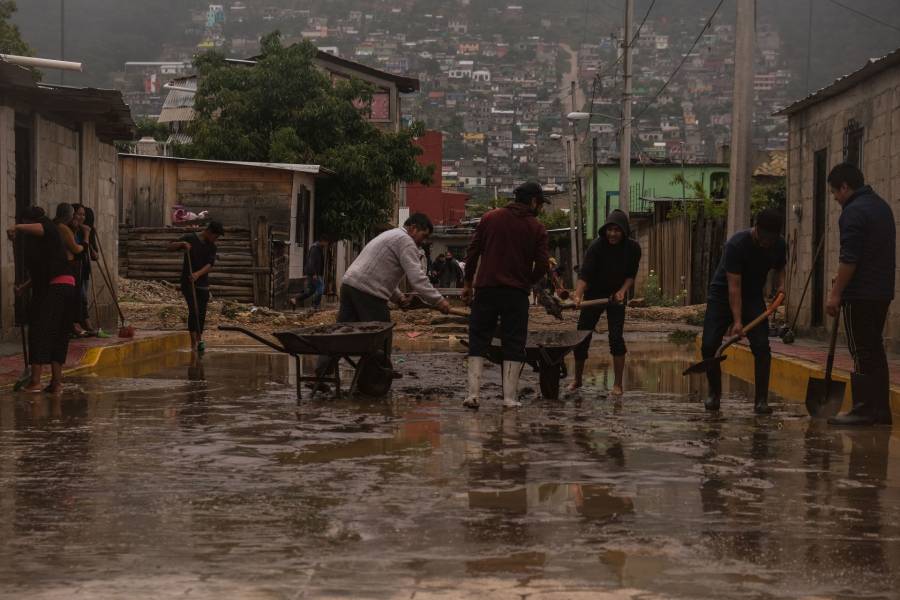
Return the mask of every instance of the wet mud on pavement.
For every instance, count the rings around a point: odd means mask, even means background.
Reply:
[[[646,343],[630,356],[625,397],[611,400],[601,393],[612,376],[605,356],[590,364],[587,389],[556,403],[537,398],[537,377],[526,368],[524,409],[501,411],[498,366],[487,369],[487,395],[478,413],[462,410],[464,371],[462,355],[452,353],[398,354],[396,367],[403,373],[389,400],[295,400],[292,363],[286,355],[240,350],[210,352],[197,364],[185,353],[120,372],[74,380],[62,399],[5,394],[0,404],[0,598],[469,598],[893,598],[900,585],[900,438],[889,431],[835,431],[807,420],[800,403],[776,401],[774,417],[753,417],[746,383],[728,379],[721,416],[706,415],[701,404],[702,377],[680,377],[694,353],[667,344]]]

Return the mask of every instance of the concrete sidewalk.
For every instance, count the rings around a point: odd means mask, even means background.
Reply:
[[[186,331],[136,331],[134,338],[87,338],[70,341],[64,374],[71,375],[82,375],[101,369],[120,367],[128,364],[190,347],[190,337]],[[0,343],[0,389],[6,389],[14,385],[22,373],[24,368],[21,346],[21,341]]]
[[[803,402],[806,396],[807,383],[810,377],[823,378],[827,360],[828,348],[827,343],[813,340],[799,340],[793,344],[785,344],[776,338],[769,338],[773,354],[770,389],[786,399]],[[723,370],[728,373],[753,382],[753,358],[748,345],[743,341],[726,351],[728,358],[723,364]],[[833,373],[834,380],[847,382],[844,404],[844,410],[850,409],[851,401],[850,373],[853,369],[853,361],[846,347],[837,345]],[[900,355],[888,353],[888,358],[891,380],[891,398],[892,412],[896,420],[900,420]]]

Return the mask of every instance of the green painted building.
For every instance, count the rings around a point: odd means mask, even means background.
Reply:
[[[634,163],[631,170],[631,189],[630,212],[636,216],[654,214],[654,199],[678,199],[695,197],[689,182],[699,181],[707,193],[714,198],[727,198],[729,174],[728,165],[715,163],[689,164],[656,163],[643,165]],[[595,198],[592,169],[588,166],[583,173],[587,236],[590,241],[596,237],[598,229],[605,223],[606,211],[619,208],[619,164],[605,164],[597,167],[597,193]],[[673,181],[681,173],[689,184],[685,186]]]

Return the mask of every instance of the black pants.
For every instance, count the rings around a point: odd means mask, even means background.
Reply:
[[[77,316],[79,308],[79,297],[75,286],[67,285],[50,285],[40,298],[40,307],[37,319],[32,325],[29,337],[30,345],[30,363],[36,365],[43,365],[53,363],[64,364],[67,356],[70,334],[73,321]]]
[[[707,305],[704,323],[701,351],[704,360],[713,357],[721,344],[726,333],[733,322],[731,309],[728,301],[709,299]],[[768,318],[747,333],[755,365],[755,391],[758,398],[766,397],[768,393],[771,358],[771,353],[768,336],[769,327]],[[742,321],[745,325],[756,318],[766,310],[764,298],[760,296],[742,300]],[[711,390],[721,390],[721,368],[717,365],[707,370],[707,377]]]
[[[854,370],[857,374],[864,375],[870,381],[873,404],[879,406],[887,406],[889,412],[890,384],[890,374],[882,334],[891,301],[865,300],[852,300],[843,303],[843,314],[849,349],[854,361]]]
[[[524,290],[507,287],[494,287],[492,288],[480,288],[476,290],[469,323],[469,356],[485,357],[493,339],[499,318],[501,337],[501,346],[504,361],[524,362],[526,358],[526,347],[528,327],[529,309],[528,293]]]
[[[387,301],[342,283],[339,309],[336,322],[387,322],[391,320]]]
[[[210,296],[210,292],[208,288],[195,287],[197,302],[196,310],[195,310],[193,294],[190,282],[182,282],[181,286],[181,290],[186,302],[188,309],[188,331],[200,334],[204,331],[207,308]],[[199,317],[199,325],[197,320]]]
[[[576,360],[582,361],[587,359],[589,348],[594,330],[605,310],[607,317],[610,352],[612,356],[623,356],[628,352],[624,339],[625,305],[617,303],[604,306],[581,309],[577,327],[578,331],[592,331],[585,340],[575,347],[573,354]]]

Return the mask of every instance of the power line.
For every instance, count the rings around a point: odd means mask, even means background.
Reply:
[[[642,107],[632,119],[632,121],[636,121],[650,106],[652,106],[659,97],[677,75],[705,33],[709,28],[713,20],[724,3],[724,0],[720,0],[716,7],[691,45],[688,51],[684,55],[675,69],[660,88],[655,93],[651,99]]]
[[[603,72],[616,67],[622,60],[626,53],[635,43],[639,37],[642,29],[653,9],[657,0],[652,0],[642,20],[629,41],[627,36],[629,32],[625,32],[626,40],[625,52],[619,55],[616,61],[605,69],[601,68],[595,77],[592,83],[591,101],[589,107],[588,129],[592,121],[594,106],[594,100],[596,91],[598,84],[602,83],[601,79]]]
[[[857,15],[876,23],[900,32],[900,27],[894,25],[890,23],[881,20],[873,16],[846,5],[836,0],[829,0],[829,2]]]

